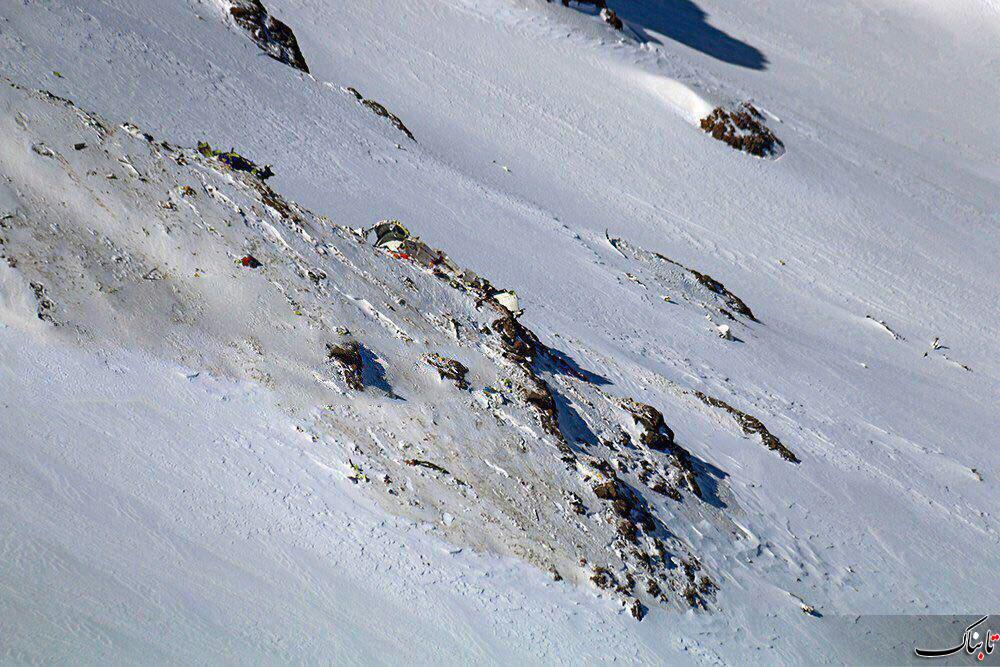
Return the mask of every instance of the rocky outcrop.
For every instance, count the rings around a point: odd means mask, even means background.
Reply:
[[[632,416],[637,425],[641,426],[639,441],[654,451],[668,454],[670,466],[691,493],[701,499],[702,493],[697,481],[697,476],[690,453],[675,442],[673,431],[666,425],[662,413],[651,406],[633,401],[626,401],[623,405]],[[675,498],[679,495],[675,485],[671,485],[660,492]]]
[[[404,134],[411,140],[416,141],[414,135],[407,127],[400,118],[391,112],[382,104],[373,100],[366,98],[356,89],[352,87],[344,88],[344,90],[355,97],[360,103],[378,116],[388,119],[398,130]]]
[[[661,283],[669,282],[673,276],[665,275],[661,267],[658,271],[656,265],[661,262],[683,271],[702,289],[698,290],[714,295],[721,304],[718,308],[719,313],[731,320],[735,319],[734,313],[755,322],[759,322],[751,309],[742,299],[732,292],[721,282],[709,275],[689,267],[658,252],[648,251],[634,245],[623,239],[606,235],[607,241],[624,257],[645,263],[653,269],[651,278]]]
[[[722,409],[731,415],[746,435],[757,435],[767,448],[778,453],[786,461],[796,464],[800,462],[796,455],[785,446],[781,442],[777,437],[773,435],[759,419],[737,409],[720,399],[709,396],[700,391],[694,391],[695,396],[707,405]]]
[[[700,121],[701,129],[716,139],[736,149],[758,157],[768,157],[776,154],[783,148],[783,144],[764,123],[764,116],[749,102],[744,102],[736,110],[727,110],[718,106],[706,117]]]
[[[603,21],[616,30],[622,31],[624,27],[623,21],[618,16],[614,10],[609,8],[603,8],[600,13],[600,17]]]
[[[681,445],[660,408],[611,395],[616,383],[584,368],[568,354],[546,344],[562,339],[586,362],[608,370],[605,359],[550,332],[544,340],[497,297],[507,293],[412,235],[379,245],[369,243],[364,232],[317,215],[278,194],[259,176],[196,149],[170,146],[132,127],[104,124],[49,96],[20,92],[8,94],[14,111],[34,120],[30,130],[9,124],[32,163],[76,175],[66,180],[68,195],[95,201],[93,208],[67,211],[22,182],[24,212],[2,221],[4,259],[36,289],[38,306],[80,337],[123,342],[206,372],[251,381],[272,391],[312,438],[331,471],[351,469],[348,478],[396,514],[438,526],[444,538],[465,546],[517,557],[575,583],[592,584],[636,618],[663,604],[677,608],[711,605],[713,591],[687,538],[691,526],[725,526],[725,475]],[[700,301],[726,302],[687,273],[646,254],[642,257]],[[86,140],[86,148],[59,153],[65,136]],[[33,142],[52,147],[53,157],[29,151]],[[717,544],[729,544],[728,528],[721,528]],[[670,420],[680,419],[677,402],[669,408]],[[450,385],[434,392],[439,377]]]
[[[359,391],[363,391],[365,387],[363,379],[363,363],[361,355],[361,345],[356,341],[349,341],[339,344],[327,344],[328,359],[337,366],[346,385],[352,389]]]
[[[228,3],[229,12],[237,26],[244,30],[267,55],[279,61],[304,72],[308,73],[309,69],[293,32],[289,26],[270,15],[260,0],[224,0]]]
[[[437,370],[439,375],[442,380],[446,379],[450,380],[460,389],[464,390],[469,388],[469,384],[465,377],[470,370],[464,365],[456,360],[443,357],[437,354],[428,354],[423,357],[426,362]]]

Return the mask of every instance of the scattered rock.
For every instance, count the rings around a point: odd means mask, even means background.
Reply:
[[[691,551],[674,525],[702,517],[701,508],[693,502],[681,513],[667,512],[648,489],[670,494],[683,482],[680,465],[684,453],[657,409],[637,405],[633,414],[641,435],[637,436],[616,401],[598,389],[603,379],[586,372],[558,350],[548,348],[518,320],[513,293],[495,289],[489,281],[454,265],[445,254],[406,234],[394,251],[382,242],[378,250],[358,241],[360,235],[280,198],[261,180],[229,171],[254,168],[206,147],[205,159],[186,149],[164,155],[160,143],[150,143],[151,161],[142,152],[146,144],[118,142],[113,150],[126,150],[160,194],[165,191],[180,211],[164,227],[173,238],[192,230],[207,243],[221,236],[225,244],[205,248],[263,252],[270,270],[261,287],[275,286],[296,312],[306,314],[287,333],[314,336],[325,330],[330,368],[320,382],[370,393],[331,402],[316,419],[351,426],[350,456],[339,468],[354,483],[383,480],[378,487],[416,515],[443,515],[449,536],[476,545],[485,537],[503,553],[518,556],[562,578],[553,564],[566,568],[578,559],[605,565],[594,573],[596,584],[638,619],[685,583],[672,560]],[[464,449],[446,423],[452,415],[424,411],[422,423],[400,427],[384,417],[394,408],[380,398],[379,360],[343,324],[358,332],[376,321],[400,338],[407,331],[419,340],[403,339],[424,351],[437,349],[475,363],[502,392],[502,400],[471,393],[463,399],[484,439],[507,470],[484,476],[478,460],[483,452]],[[119,289],[119,299],[129,298],[126,281],[167,279],[191,273],[183,266],[151,270],[152,262],[137,256],[133,265],[122,265],[108,290]],[[558,453],[530,442],[534,413],[542,420],[547,446],[554,436],[564,458],[592,464],[589,476],[557,472]],[[429,355],[427,361],[447,380],[467,384],[468,368],[441,355]],[[180,286],[161,283],[142,290],[145,303],[157,306]],[[131,181],[116,152],[94,167],[97,177],[112,168]],[[67,285],[48,282],[43,271],[38,279],[49,284],[62,321]],[[198,246],[198,265],[219,277],[212,253]],[[247,344],[253,362],[281,362],[261,352],[266,345]],[[125,142],[148,137],[137,129],[111,131]],[[228,261],[258,269],[260,260],[232,253]],[[101,161],[108,145],[96,138],[88,155]],[[49,238],[69,231],[38,224],[37,232]],[[688,276],[680,276],[702,301],[710,298]],[[408,472],[401,465],[417,468],[394,482],[384,471]],[[387,259],[387,252],[405,254],[406,265]],[[86,268],[108,283],[105,267]],[[572,569],[573,579],[589,577],[589,569]],[[43,290],[36,289],[41,311],[48,308]],[[160,180],[163,166],[173,174],[172,181]],[[177,321],[198,315],[177,311]],[[331,311],[322,308],[333,300],[340,303]],[[115,193],[125,183],[104,186]],[[682,606],[681,596],[670,598],[672,605]],[[467,485],[453,474],[470,475]],[[195,222],[182,229],[177,220]],[[79,236],[91,242],[86,229]]]
[[[720,282],[708,275],[687,267],[683,267],[693,275],[697,281],[714,293],[722,297],[730,306],[734,310],[742,315],[755,322],[758,321],[750,309],[741,299],[731,292]]]
[[[700,499],[702,494],[689,452],[675,442],[674,432],[666,425],[662,413],[651,406],[627,399],[622,405],[632,416],[636,423],[642,427],[639,441],[651,450],[668,454],[671,466],[690,491]],[[640,480],[654,480],[651,488],[676,500],[680,500],[680,495],[676,488],[671,486],[651,469],[640,471]]]
[[[713,293],[722,298],[728,308],[754,322],[758,321],[749,307],[745,302],[729,290],[719,281],[708,275],[686,266],[660,253],[647,251],[632,245],[623,239],[610,236],[606,230],[606,238],[613,248],[624,257],[641,261],[660,260],[688,272],[698,283]],[[665,301],[669,302],[671,297],[664,297]],[[726,310],[720,307],[720,312]]]
[[[311,267],[306,270],[306,274],[310,281],[317,285],[326,280],[327,276],[326,272],[321,269],[313,267]]]
[[[45,288],[42,284],[35,282],[30,282],[30,286],[34,294],[37,305],[37,315],[38,319],[55,324],[55,320],[51,316],[50,312],[54,305],[52,301],[47,297]]]

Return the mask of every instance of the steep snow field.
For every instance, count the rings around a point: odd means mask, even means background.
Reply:
[[[0,373],[4,414],[2,546],[5,573],[0,587],[0,632],[4,661],[119,662],[369,661],[382,663],[579,658],[655,661],[667,647],[654,651],[636,640],[630,623],[565,585],[558,587],[524,564],[469,554],[440,542],[416,526],[385,518],[332,469],[314,459],[312,445],[258,388],[206,378],[141,354],[81,354],[51,341],[25,338],[6,326],[0,332],[5,352]]]
[[[665,647],[653,651],[635,640],[632,624],[565,585],[556,588],[542,574],[522,564],[473,555],[440,542],[416,526],[385,518],[336,472],[313,458],[313,445],[260,389],[204,377],[141,354],[80,354],[42,336],[27,339],[6,325],[0,332],[4,348],[0,402],[4,410],[2,549],[5,564],[0,599],[0,632],[4,661],[225,662],[272,660],[411,662],[579,658],[655,660]]]
[[[998,491],[1000,137],[989,122],[1000,102],[1000,10],[991,2],[830,1],[622,0],[615,8],[628,26],[618,34],[585,9],[534,0],[268,0],[267,8],[296,32],[310,76],[268,57],[228,18],[222,1],[24,1],[0,7],[0,64],[10,81],[72,99],[77,107],[5,84],[0,107],[0,254],[16,261],[0,266],[1,377],[0,654],[9,659],[464,661],[802,662],[859,660],[871,646],[846,639],[840,619],[866,613],[979,613],[998,598]],[[524,323],[547,348],[527,371],[503,355],[480,303],[414,267],[358,243],[348,230],[393,217],[459,264],[520,295]],[[648,506],[677,566],[664,577],[679,587],[634,621],[614,593],[591,586],[592,566],[636,567],[585,470],[606,459]],[[628,398],[657,407],[693,462],[701,492],[670,500],[638,478],[646,462],[675,476],[674,460],[635,444],[644,437],[621,407]],[[751,99],[785,146],[780,158],[758,159],[735,151],[697,129],[711,108]],[[341,324],[372,350],[365,393],[350,393],[323,358]],[[202,139],[274,166],[273,193],[190,150]],[[486,389],[536,381],[552,389],[560,436],[546,432],[514,390],[499,400]],[[419,358],[428,351],[459,359],[471,369],[468,395],[438,381]],[[790,464],[697,391],[759,419],[800,462]],[[692,611],[683,601],[683,560],[694,556],[715,587]],[[414,142],[340,88],[350,86],[383,104],[413,132]],[[402,460],[434,460],[467,479],[414,469]],[[579,520],[566,511],[568,490],[581,496],[588,510]],[[265,262],[256,273],[233,264],[245,252]],[[725,283],[729,296],[714,293],[691,269]],[[352,485],[352,461],[372,479]],[[578,462],[560,464],[559,439]],[[567,581],[553,583],[544,572],[551,564]]]

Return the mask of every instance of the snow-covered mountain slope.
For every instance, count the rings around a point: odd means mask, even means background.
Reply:
[[[252,380],[277,393],[288,410],[313,420],[306,432],[350,462],[353,478],[376,484],[392,508],[430,522],[442,522],[455,539],[513,554],[574,582],[598,576],[632,605],[666,603],[669,595],[705,607],[714,588],[688,547],[666,527],[649,495],[697,499],[684,523],[717,520],[727,535],[735,530],[713,507],[723,505],[712,467],[693,460],[652,408],[603,391],[608,381],[585,370],[558,349],[547,349],[503,307],[490,283],[412,238],[392,252],[365,244],[363,236],[289,204],[254,175],[233,170],[216,157],[170,146],[131,126],[115,129],[64,100],[12,89],[8,174],[16,205],[4,221],[7,271],[24,278],[37,303],[28,313],[82,342],[113,340],[212,374]],[[710,302],[718,296],[694,280],[675,291]],[[27,163],[15,159],[27,140]]]
[[[1,327],[0,402],[4,410],[3,479],[0,524],[4,571],[0,586],[0,654],[5,662],[224,662],[359,661],[383,663],[568,660],[585,654],[603,662],[619,658],[651,662],[667,655],[683,658],[683,645],[645,642],[636,637],[635,623],[566,584],[553,584],[544,573],[520,563],[479,555],[442,543],[420,526],[388,518],[343,477],[343,464],[326,465],[317,455],[317,447],[260,388],[219,380],[139,353],[81,352],[41,335],[29,337],[9,326]]]
[[[27,2],[0,9],[0,63],[14,81],[73,99],[79,105],[4,86],[1,206],[4,210],[2,292],[5,350],[52,349],[31,362],[6,363],[7,378],[113,354],[142,355],[138,375],[170,367],[259,394],[230,413],[196,412],[206,423],[232,423],[256,409],[303,430],[267,439],[272,447],[240,471],[272,474],[291,493],[298,470],[328,470],[330,485],[425,523],[454,545],[517,557],[586,586],[602,566],[624,589],[547,623],[539,613],[505,635],[497,606],[470,627],[488,639],[470,655],[574,659],[600,655],[568,640],[573,625],[645,662],[672,657],[802,661],[843,634],[833,618],[841,614],[975,611],[995,598],[997,362],[998,139],[985,120],[999,101],[990,80],[1000,19],[990,3],[957,1],[946,14],[930,3],[634,2],[615,7],[628,26],[621,35],[584,10],[530,0],[331,3],[325,0],[271,0],[266,9],[294,31],[311,76],[267,56],[227,14],[228,2],[94,2]],[[126,620],[144,604],[89,580],[119,610],[106,617],[39,584],[43,575],[24,558],[3,576],[7,590],[36,586],[6,618],[18,656],[40,642],[28,618],[87,625],[65,650],[134,646],[149,628]],[[519,293],[529,333],[495,324],[504,314],[444,264],[447,279],[362,244],[349,229],[394,216],[457,263]],[[697,124],[714,106],[752,99],[785,146],[780,159],[757,160],[710,139]],[[259,616],[260,632],[285,642],[342,594],[366,597],[343,582],[282,618]],[[29,544],[46,530],[71,545],[72,514],[44,509],[10,520],[11,545]],[[200,138],[274,165],[273,189],[192,150]],[[302,505],[271,506],[291,537],[312,536],[301,558],[322,556],[329,536]],[[362,344],[365,390],[351,390],[326,351],[352,337]],[[566,604],[580,593],[510,576],[508,594]],[[175,449],[148,446],[149,480],[199,464]],[[469,366],[469,391],[439,380],[423,356],[434,353]],[[177,565],[155,591],[189,600],[188,615],[205,600]],[[677,445],[659,447],[629,399],[662,411]],[[189,508],[185,523],[232,536],[238,510],[222,515]],[[231,571],[274,568],[276,582],[295,559],[269,554],[247,560],[230,555]],[[5,477],[19,499],[46,497],[36,474]],[[31,460],[21,428],[3,443],[9,461]],[[171,380],[160,387],[171,405],[192,405],[187,384]],[[634,598],[651,611],[640,625],[612,615]],[[320,658],[336,648],[316,640],[282,655]],[[627,586],[627,571],[663,583],[669,601],[657,605],[644,577]],[[631,506],[596,490],[612,470]],[[78,545],[92,563],[110,556],[110,540]],[[260,487],[224,487],[251,512]],[[414,139],[349,91],[383,103]],[[433,627],[438,587],[415,617]],[[406,639],[371,635],[391,657]],[[551,652],[518,638],[552,632]],[[369,637],[362,621],[329,641]],[[130,440],[94,453],[119,462]],[[742,635],[740,646],[721,646],[711,631]],[[693,613],[682,598],[708,576]],[[150,493],[144,500],[166,517],[174,507]],[[185,433],[178,406],[162,428]],[[535,350],[529,363],[515,351],[526,339]],[[186,635],[208,642],[213,628],[201,626]],[[264,263],[254,270],[234,263],[248,254]],[[644,570],[658,539],[667,553]],[[76,484],[99,483],[94,463]],[[411,545],[420,554],[439,548],[422,538]],[[130,414],[114,403],[101,419]],[[455,636],[440,640],[461,656]],[[83,417],[67,395],[65,412]],[[45,412],[37,400],[20,414]]]

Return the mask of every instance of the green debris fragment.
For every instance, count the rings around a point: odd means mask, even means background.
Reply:
[[[351,460],[349,460],[349,465],[351,466],[352,472],[346,477],[350,480],[355,483],[361,482],[368,483],[369,479],[360,467]]]
[[[198,152],[207,158],[213,158],[235,170],[249,173],[263,181],[275,175],[270,165],[259,166],[251,160],[239,154],[233,149],[227,152],[212,149],[208,142],[200,141],[197,147]]]

